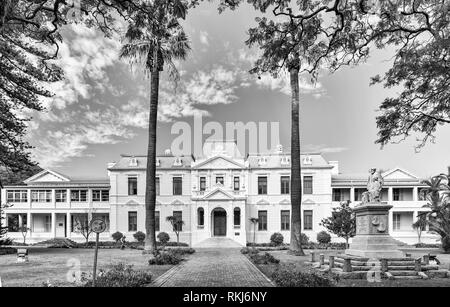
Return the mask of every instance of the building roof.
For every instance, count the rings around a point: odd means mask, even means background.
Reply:
[[[110,182],[108,177],[100,178],[71,177],[52,170],[47,169],[43,169],[42,171],[24,180],[23,183],[5,186],[8,187],[18,187],[31,186],[35,188],[40,187],[49,187],[53,186],[62,187],[80,187],[84,186],[93,187],[105,187],[109,186]]]
[[[382,175],[385,185],[396,186],[409,185],[426,186],[422,183],[422,179],[411,173],[399,167],[396,167],[383,172]],[[350,186],[357,185],[366,186],[368,178],[368,173],[346,173],[344,174],[332,175],[332,186]]]
[[[251,154],[246,158],[249,163],[249,167],[254,169],[269,168],[285,168],[289,169],[291,166],[290,162],[291,158],[291,154],[279,153],[272,153],[268,154]],[[301,168],[334,168],[323,157],[320,153],[301,153]],[[288,160],[283,160],[282,158],[286,159]]]
[[[119,161],[113,164],[108,167],[109,170],[145,170],[147,163],[147,156],[141,155],[137,156],[129,155],[122,155]],[[195,159],[191,156],[184,156],[176,157],[172,155],[165,155],[161,156],[157,156],[157,168],[162,169],[188,169],[191,167],[191,163]],[[134,159],[134,161],[131,160]]]

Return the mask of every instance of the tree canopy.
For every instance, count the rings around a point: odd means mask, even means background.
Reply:
[[[48,84],[63,79],[62,70],[54,64],[54,60],[58,57],[59,46],[62,40],[60,29],[70,22],[82,22],[90,26],[96,26],[108,36],[114,29],[114,16],[121,16],[127,19],[127,12],[131,9],[136,10],[142,8],[137,0],[81,0],[77,2],[69,3],[63,0],[38,0],[34,1],[14,0],[4,0],[0,4],[0,166],[14,172],[27,169],[35,165],[30,156],[30,145],[25,139],[27,123],[31,118],[31,113],[43,111],[41,99],[45,97],[49,98],[53,95],[48,89]]]

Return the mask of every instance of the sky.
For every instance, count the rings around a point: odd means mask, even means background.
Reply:
[[[132,67],[118,56],[121,44],[120,37],[105,38],[103,34],[75,23],[65,30],[58,63],[65,72],[65,79],[50,86],[55,96],[42,102],[47,111],[35,113],[29,127],[28,140],[34,147],[31,154],[41,166],[75,177],[106,177],[106,163],[119,160],[121,154],[146,154],[148,132],[149,81],[137,66]],[[214,120],[224,126],[226,122],[279,122],[280,142],[288,152],[290,144],[290,95],[287,76],[282,75],[275,79],[264,75],[259,79],[248,72],[257,56],[257,50],[246,48],[247,29],[255,24],[254,18],[259,15],[246,4],[235,11],[227,11],[219,15],[216,4],[208,1],[189,13],[183,25],[190,40],[192,49],[187,60],[177,65],[182,77],[176,92],[164,73],[161,83],[157,151],[162,154],[178,135],[171,133],[172,125],[180,121],[192,124],[194,115],[202,115],[203,125]],[[342,69],[331,75],[324,71],[315,85],[310,83],[308,76],[302,76],[300,83],[300,122],[302,152],[322,152],[326,160],[339,160],[341,173],[364,173],[371,167],[388,168],[401,167],[422,178],[445,172],[450,163],[450,125],[438,128],[436,143],[427,145],[417,154],[414,148],[417,143],[414,136],[398,144],[388,144],[382,149],[374,142],[377,137],[376,117],[378,107],[385,97],[396,95],[395,90],[369,85],[371,76],[384,73],[390,66],[393,49],[374,50],[369,60],[362,65]]]

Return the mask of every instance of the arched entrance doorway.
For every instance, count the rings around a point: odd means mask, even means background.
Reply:
[[[212,217],[211,215],[212,221],[212,230],[213,236],[226,236],[226,230],[227,226],[226,224],[227,220],[227,216],[226,211],[222,208],[217,208],[212,211]]]

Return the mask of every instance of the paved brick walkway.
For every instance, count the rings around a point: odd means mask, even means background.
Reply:
[[[236,248],[219,249],[205,248],[197,248],[195,254],[191,255],[188,260],[168,271],[154,281],[153,286],[160,287],[272,287],[273,285],[262,272],[253,265],[245,256],[240,253],[240,249]]]

